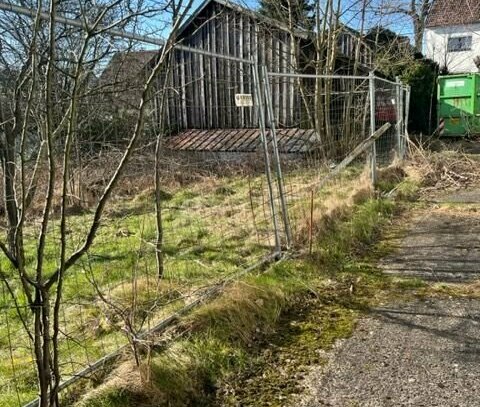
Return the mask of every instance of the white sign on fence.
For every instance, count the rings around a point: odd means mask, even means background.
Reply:
[[[235,97],[235,103],[237,107],[252,107],[253,105],[253,99],[252,94],[236,94]]]

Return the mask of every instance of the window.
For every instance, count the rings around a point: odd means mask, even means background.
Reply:
[[[461,37],[452,37],[448,39],[448,44],[447,48],[448,52],[455,52],[468,51],[472,49],[472,36],[465,36]]]

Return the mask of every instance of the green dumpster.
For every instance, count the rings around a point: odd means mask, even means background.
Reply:
[[[462,75],[451,75],[439,77],[438,84],[438,114],[440,135],[447,136],[467,136],[480,134],[480,74],[466,74]]]

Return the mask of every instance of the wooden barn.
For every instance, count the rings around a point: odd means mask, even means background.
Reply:
[[[297,30],[293,38],[287,29],[278,22],[224,0],[206,0],[183,26],[180,30],[179,37],[183,45],[226,55],[253,60],[267,67],[270,72],[306,72],[311,64],[314,54],[308,33],[304,30]],[[187,51],[176,51],[171,81],[175,92],[171,93],[167,109],[168,122],[173,130],[231,128],[249,128],[258,126],[258,120],[248,108],[235,108],[234,99],[235,93],[253,93],[252,71],[249,65],[191,53]],[[272,94],[276,117],[281,127],[301,127],[304,116],[301,107],[302,103],[296,80],[291,78],[283,78],[272,81]],[[336,65],[336,71],[346,74],[351,71],[356,50],[357,40],[352,31],[346,27],[338,37],[338,55]],[[372,55],[367,46],[363,45],[361,52],[361,68],[372,64]],[[297,61],[302,61],[302,66],[296,67]]]
[[[259,132],[241,132],[240,129],[258,129],[258,119],[255,109],[235,106],[235,94],[254,94],[254,85],[251,65],[241,62],[212,57],[181,50],[175,50],[169,80],[169,91],[164,112],[168,131],[171,136],[166,145],[174,150],[207,151],[244,151],[251,151],[252,147],[259,144]],[[268,71],[278,73],[311,72],[314,52],[308,32],[300,29],[292,33],[279,22],[225,0],[205,0],[179,30],[179,40],[182,45],[215,53],[255,61],[267,67]],[[293,152],[291,146],[301,146],[298,150],[305,151],[314,145],[318,135],[311,131],[312,126],[305,113],[305,95],[300,95],[298,79],[282,77],[271,81],[274,112],[279,129],[288,129],[288,138],[299,137],[299,144],[291,140],[284,145],[286,153]],[[335,64],[336,73],[348,74],[352,72],[354,59],[359,41],[354,31],[345,26],[337,38],[337,56]],[[372,62],[372,51],[361,42],[359,69],[367,72]],[[248,136],[248,142],[229,143],[225,141],[234,134]],[[146,68],[153,62],[154,55],[148,54],[150,61],[145,63]]]

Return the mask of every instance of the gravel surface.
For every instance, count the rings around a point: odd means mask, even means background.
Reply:
[[[436,196],[431,197],[428,201],[436,203],[449,203],[456,204],[454,203],[465,204],[476,204],[480,203],[480,189],[464,189],[466,190],[461,190],[450,193],[442,193]]]
[[[386,257],[380,264],[385,273],[407,277],[418,277],[426,280],[456,282],[461,282],[480,278],[480,209],[475,207],[463,208],[449,208],[438,206],[431,207],[416,214],[410,222],[405,235],[400,238],[391,240],[390,244],[397,248],[394,253]]]
[[[361,321],[353,336],[337,345],[325,367],[314,367],[306,380],[306,384],[310,391],[308,396],[303,396],[297,405],[304,407],[323,406],[339,407],[424,406],[461,407],[480,406],[480,308],[480,300],[456,299],[440,300],[436,299],[373,310],[372,316]]]
[[[325,406],[336,407],[395,407],[399,406],[432,407],[480,407],[480,300],[464,298],[433,298],[411,303],[395,304],[372,310],[369,316],[360,321],[352,337],[338,343],[332,351],[325,355],[328,361],[325,365],[313,367],[305,382],[307,390],[294,404],[303,407]],[[443,203],[477,201],[480,194],[478,190],[452,199],[449,195],[441,200],[442,204],[419,210],[406,227],[407,232],[389,242],[396,248],[394,253],[384,258],[380,265],[385,273],[442,282],[463,282],[480,278],[480,206],[450,206]]]

